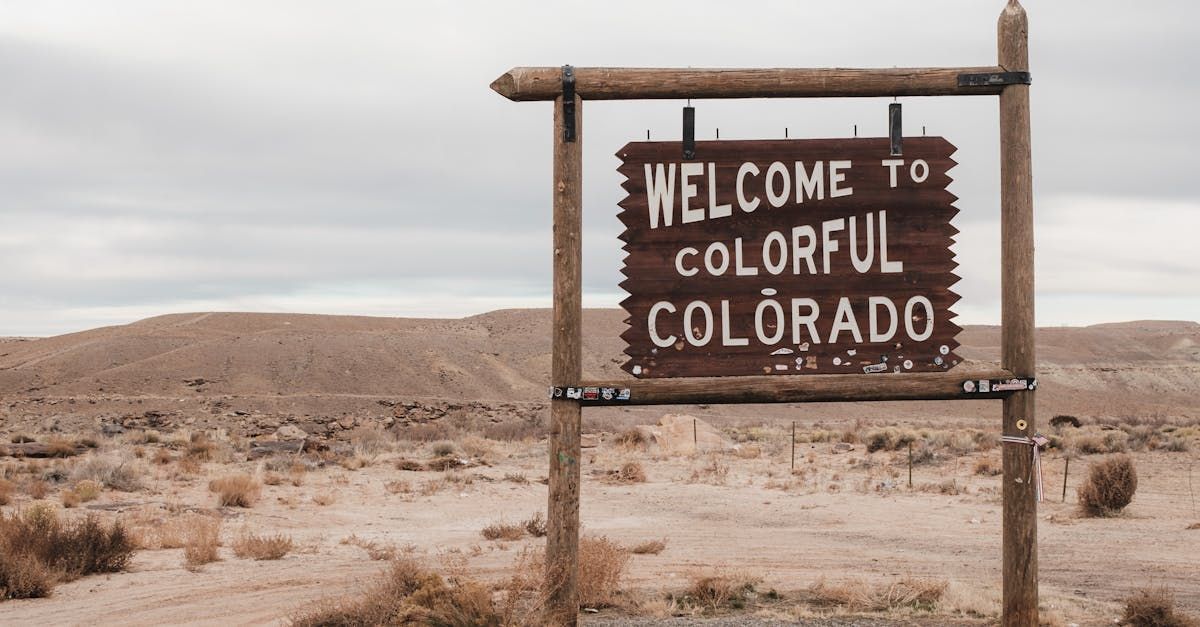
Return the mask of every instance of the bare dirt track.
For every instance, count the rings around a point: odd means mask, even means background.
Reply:
[[[266,314],[179,314],[61,337],[0,341],[0,417],[5,443],[13,436],[93,438],[99,449],[65,461],[0,460],[17,485],[99,455],[129,462],[146,474],[138,491],[105,490],[89,511],[150,526],[193,508],[223,519],[222,561],[186,570],[181,549],[148,548],[137,552],[130,572],[88,577],[58,586],[49,599],[0,601],[0,624],[276,624],[315,599],[349,591],[385,568],[347,537],[385,545],[436,564],[458,558],[484,579],[501,579],[522,551],[541,540],[485,541],[479,530],[496,521],[518,522],[545,508],[546,445],[540,435],[549,358],[547,311],[503,311],[461,320],[414,320]],[[940,403],[598,409],[585,411],[584,430],[596,436],[584,452],[582,516],[586,532],[629,544],[662,537],[668,546],[661,554],[632,556],[625,584],[648,608],[641,615],[610,609],[584,616],[585,624],[793,624],[797,619],[814,625],[987,624],[994,620],[1000,585],[1000,478],[975,472],[978,461],[999,456],[991,439],[968,437],[998,425],[998,403],[967,401]],[[1147,583],[1169,585],[1182,608],[1200,615],[1200,529],[1191,474],[1200,458],[1200,324],[1185,322],[1138,322],[1039,331],[1039,423],[1058,413],[1080,416],[1096,438],[1108,434],[1099,425],[1146,424],[1162,442],[1134,450],[1141,483],[1133,505],[1117,518],[1079,518],[1073,490],[1098,454],[1078,454],[1068,442],[1046,454],[1047,499],[1038,512],[1043,613],[1059,623],[1111,624],[1123,596]],[[884,583],[905,577],[945,579],[949,584],[944,608],[936,614],[857,615],[807,605],[813,583],[858,579]],[[266,485],[254,508],[217,507],[207,480],[242,470],[262,480],[271,458],[247,460],[248,447],[286,425],[297,426],[331,451],[304,454],[311,467],[301,485]],[[776,589],[783,599],[746,613],[676,616],[661,601],[699,573],[738,571],[754,578],[759,595]],[[671,454],[623,446],[615,436],[631,424],[649,424],[676,410],[707,420],[738,445],[728,450]],[[620,311],[587,311],[585,373],[620,378]],[[867,451],[863,439],[883,426],[916,432],[937,446],[932,457],[914,468],[914,488],[908,488],[904,450]],[[236,558],[227,544],[246,531],[290,534],[297,549],[277,562]],[[487,465],[445,472],[396,470],[395,459],[430,460],[442,435],[457,440],[458,455],[480,457]],[[960,337],[968,360],[995,360],[998,329],[969,326]],[[187,436],[210,432],[223,453],[186,469]],[[646,483],[613,483],[611,473],[627,461],[643,465]],[[387,433],[387,442],[352,465],[365,433]],[[798,474],[790,472],[790,421],[799,423]],[[1074,456],[1066,504],[1060,502],[1064,454]],[[1170,432],[1192,442],[1186,450],[1162,449]],[[15,512],[37,500],[22,492],[3,511]],[[521,426],[514,436],[477,437],[510,424]],[[50,481],[52,504],[69,484]],[[169,453],[170,463],[151,462],[160,449]],[[848,451],[835,446],[840,439],[858,439]],[[137,440],[150,430],[162,441]]]

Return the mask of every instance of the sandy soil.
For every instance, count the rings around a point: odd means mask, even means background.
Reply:
[[[995,611],[1000,582],[1000,478],[974,475],[974,460],[997,452],[976,453],[914,468],[914,490],[907,489],[905,455],[893,452],[837,451],[828,443],[800,445],[797,462],[805,477],[790,475],[785,432],[762,428],[755,433],[762,456],[750,459],[734,451],[661,458],[606,442],[585,452],[582,516],[586,534],[604,535],[624,543],[664,537],[668,546],[661,554],[633,556],[626,586],[646,599],[684,588],[690,575],[713,570],[736,570],[762,579],[759,590],[775,589],[794,598],[820,578],[837,581],[860,577],[884,583],[905,576],[948,579],[958,608]],[[480,528],[497,521],[519,522],[545,506],[545,446],[537,443],[491,443],[491,465],[457,472],[473,477],[470,484],[445,483],[444,473],[396,471],[389,458],[429,456],[428,447],[384,455],[357,472],[335,467],[309,472],[303,485],[264,486],[263,499],[253,508],[220,508],[226,542],[241,530],[290,534],[299,550],[279,561],[244,561],[223,547],[223,560],[193,572],[184,568],[181,549],[140,551],[128,573],[90,577],[59,586],[51,598],[0,602],[0,621],[9,624],[274,624],[315,599],[352,590],[384,567],[359,547],[340,543],[349,536],[395,545],[435,564],[449,555],[464,558],[471,571],[486,578],[501,578],[523,548],[540,541],[488,542],[480,536]],[[1200,519],[1189,502],[1188,474],[1198,454],[1150,452],[1136,455],[1140,477],[1137,499],[1124,516],[1107,519],[1078,518],[1073,503],[1060,504],[1063,461],[1049,455],[1045,482],[1052,497],[1040,507],[1039,531],[1042,597],[1047,615],[1082,624],[1109,624],[1119,613],[1117,602],[1136,587],[1162,583],[1174,588],[1181,607],[1200,612],[1200,577],[1195,577],[1200,531],[1185,528]],[[157,467],[145,492],[104,494],[96,505],[128,517],[164,512],[169,505],[215,506],[206,479],[242,469],[258,473],[256,463],[205,464],[201,477],[174,479],[171,466]],[[646,483],[613,484],[606,474],[627,461],[639,461],[647,471]],[[781,620],[812,613],[782,608],[759,620]],[[393,495],[384,484],[398,480],[410,482],[413,492]],[[318,494],[334,494],[336,502],[322,507],[312,500]],[[1081,476],[1086,457],[1072,464],[1072,486]],[[942,494],[936,487],[952,479],[959,494]],[[614,624],[611,611],[591,617],[599,624]],[[424,497],[420,488],[430,482],[444,487]],[[504,477],[523,474],[532,483],[518,484]]]

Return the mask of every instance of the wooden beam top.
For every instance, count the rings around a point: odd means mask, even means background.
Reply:
[[[649,99],[861,97],[973,95],[997,95],[1003,90],[1002,86],[960,87],[957,79],[960,74],[998,73],[1004,70],[998,66],[977,67],[849,69],[841,68],[680,69],[676,68],[575,68],[576,92],[584,100],[626,100]],[[491,89],[513,101],[553,100],[562,93],[561,67],[515,67],[492,82]]]

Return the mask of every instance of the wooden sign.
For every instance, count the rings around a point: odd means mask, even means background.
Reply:
[[[947,190],[954,146],[941,137],[904,138],[902,156],[891,156],[888,138],[696,142],[696,158],[684,161],[681,142],[632,142],[619,151],[627,196],[620,204],[626,255],[622,287],[631,295],[620,304],[629,312],[625,370],[638,377],[896,373],[945,371],[959,363],[952,305],[960,298],[949,289],[959,280],[951,248],[956,197]]]

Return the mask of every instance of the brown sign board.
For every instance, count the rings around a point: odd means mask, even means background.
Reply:
[[[621,287],[631,295],[620,303],[629,313],[625,370],[638,377],[904,373],[945,371],[959,363],[952,306],[960,297],[952,292],[957,264],[951,251],[955,196],[947,190],[955,148],[941,137],[904,138],[902,156],[891,156],[888,138],[696,142],[695,159],[684,160],[681,142],[632,142],[618,152],[627,196],[619,205],[626,253]]]

